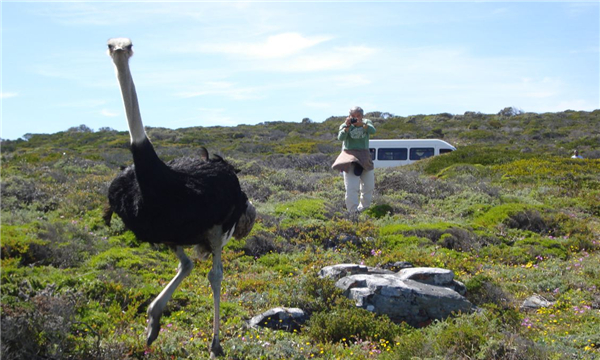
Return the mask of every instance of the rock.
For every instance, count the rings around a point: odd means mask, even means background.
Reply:
[[[290,331],[299,330],[301,326],[308,320],[308,315],[302,310],[298,308],[289,308],[277,307],[279,308],[274,308],[252,318],[247,324],[250,327],[267,327],[273,329]]]
[[[465,296],[467,292],[467,288],[465,284],[456,280],[453,280],[451,284],[448,284],[444,286],[447,287],[455,291],[461,295],[461,296]]]
[[[439,268],[428,268],[421,267],[417,268],[411,268],[403,269],[398,272],[399,277],[404,280],[408,279],[427,284],[447,287],[455,291],[464,296],[466,293],[466,286],[462,283],[455,280],[453,271]]]
[[[401,270],[397,273],[400,279],[404,280],[408,280],[408,279],[428,284],[435,285],[443,285],[448,284],[452,282],[454,278],[454,273],[450,270],[438,268],[429,268],[420,267],[416,268],[410,268]]]
[[[415,281],[411,279],[403,279],[396,274],[357,274],[341,278],[336,283],[336,287],[342,289],[347,297],[354,300],[357,306],[379,314],[384,314],[390,317],[395,322],[405,322],[416,327],[421,327],[427,325],[433,321],[445,319],[453,313],[460,312],[469,312],[473,310],[473,305],[464,297],[455,291],[445,286],[438,286]]]
[[[396,274],[392,271],[378,268],[355,264],[339,264],[322,268],[319,272],[319,277],[324,278],[330,278],[336,280],[349,275],[360,274]]]
[[[535,294],[535,295],[529,297],[529,298],[525,299],[520,308],[523,310],[535,310],[541,308],[550,307],[554,305],[556,303],[547,300],[539,295]]]
[[[398,262],[383,264],[382,268],[393,271],[397,271],[408,268],[413,268],[414,266],[412,263],[404,261],[396,261]]]
[[[397,322],[406,322],[411,325],[418,327],[426,325],[435,320],[444,319],[456,312],[469,312],[476,309],[463,295],[467,292],[464,284],[454,280],[454,273],[450,270],[438,268],[405,268],[396,273],[389,270],[354,264],[339,264],[325,267],[319,273],[319,277],[337,280],[336,287],[342,289],[347,297],[355,301],[357,306],[379,314],[384,314]],[[408,265],[404,263],[398,265]]]

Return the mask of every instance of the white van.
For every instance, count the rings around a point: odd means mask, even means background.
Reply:
[[[370,139],[369,144],[371,155],[375,168],[398,166],[407,165],[412,163],[418,160],[450,152],[456,150],[456,148],[443,140],[435,139],[391,139],[387,140],[379,139]]]

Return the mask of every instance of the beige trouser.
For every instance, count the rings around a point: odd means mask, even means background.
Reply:
[[[346,189],[345,200],[347,210],[351,212],[362,211],[370,206],[375,185],[374,170],[364,170],[360,176],[356,176],[354,173],[354,164],[352,164],[350,168],[349,172],[343,172],[345,188]]]

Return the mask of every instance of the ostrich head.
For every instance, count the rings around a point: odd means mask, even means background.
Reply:
[[[115,38],[108,40],[108,55],[116,62],[120,60],[127,60],[133,55],[132,44],[131,40],[127,38]]]

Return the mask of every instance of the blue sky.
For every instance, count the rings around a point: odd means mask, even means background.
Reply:
[[[2,129],[1,138],[16,139],[27,133],[52,133],[83,124],[95,130],[105,127],[126,131],[126,122],[112,63],[106,52],[106,40],[112,37],[130,37],[136,53],[130,62],[145,125],[154,127],[229,126],[282,120],[296,123],[307,117],[318,123],[331,116],[344,116],[352,105],[360,105],[367,111],[383,111],[403,116],[447,112],[459,115],[470,110],[493,114],[510,105],[528,112],[555,112],[569,109],[589,111],[600,108],[600,15],[599,2],[230,2],[2,2]]]

